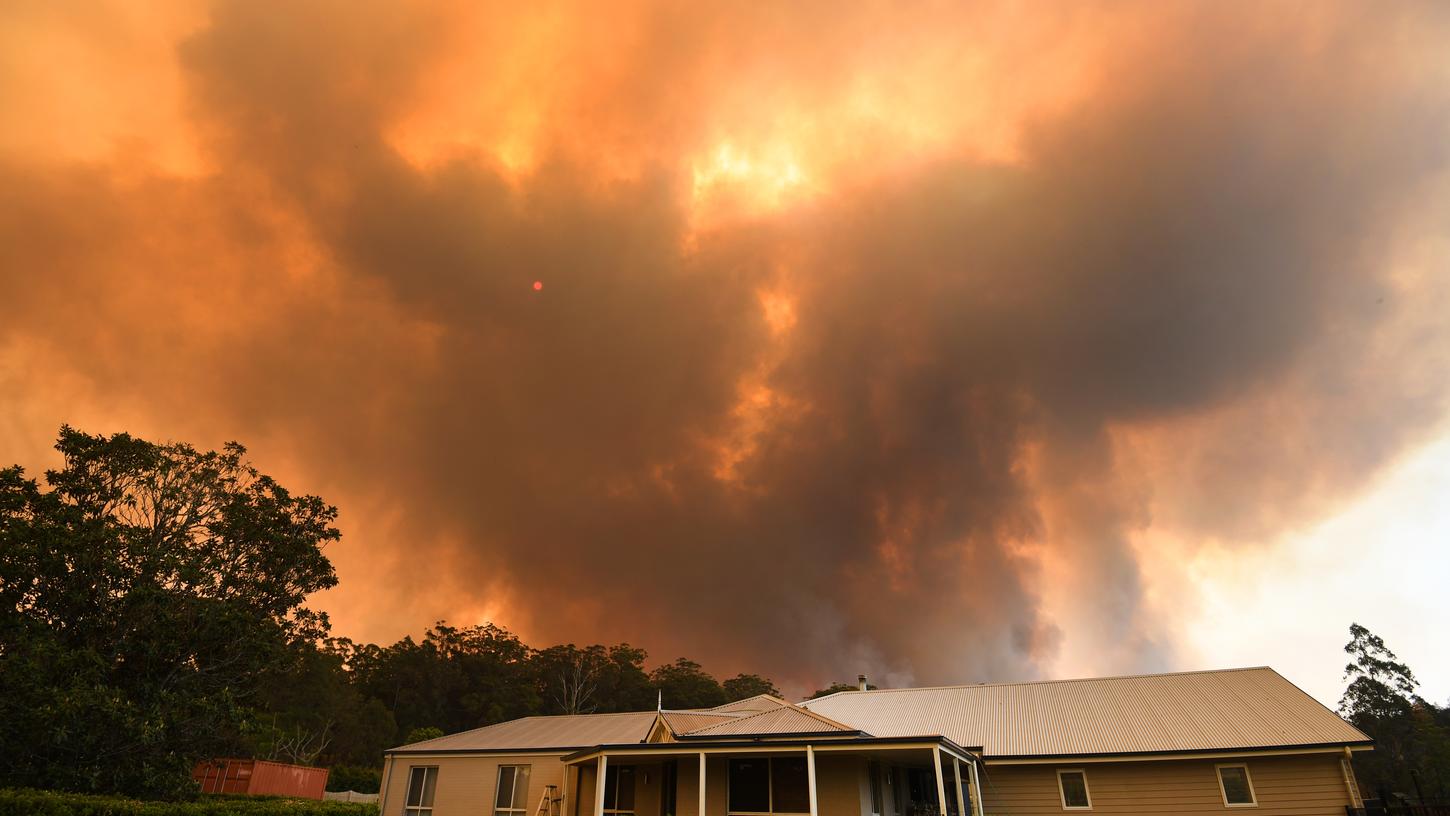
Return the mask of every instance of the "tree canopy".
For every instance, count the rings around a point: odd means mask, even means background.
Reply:
[[[0,725],[6,757],[0,782],[88,790],[120,790],[157,795],[175,794],[187,779],[192,758],[225,751],[236,743],[248,722],[247,709],[268,676],[284,670],[297,654],[292,647],[319,638],[327,621],[304,606],[305,597],[337,582],[321,547],[338,538],[334,509],[315,496],[295,496],[245,462],[240,444],[205,453],[183,444],[154,444],[123,434],[95,437],[64,426],[56,443],[65,464],[45,474],[46,490],[16,466],[0,471],[0,641]]]
[[[329,637],[328,620],[306,606],[306,597],[337,583],[324,546],[339,539],[335,509],[316,496],[294,495],[250,464],[238,443],[207,452],[179,443],[157,444],[122,434],[95,437],[64,426],[56,443],[64,464],[36,481],[16,465],[0,472],[0,662],[0,784],[165,797],[183,797],[196,789],[189,775],[195,761],[229,755],[348,767],[350,774],[371,779],[386,747],[529,715],[651,710],[660,692],[667,707],[702,707],[778,690],[769,679],[744,673],[722,683],[685,657],[647,671],[647,652],[629,644],[533,647],[496,624],[459,627],[440,621],[421,636],[382,646]]]
[[[813,699],[841,692],[857,691],[860,687],[856,684],[837,681],[831,684],[830,686],[817,690],[810,695],[808,699]],[[873,690],[877,688],[875,685],[867,684],[867,690]]]
[[[1415,693],[1419,685],[1412,672],[1386,645],[1381,638],[1355,622],[1344,650],[1352,657],[1343,674],[1348,683],[1339,705],[1341,715],[1376,741],[1375,751],[1356,754],[1355,765],[1361,787],[1369,797],[1387,791],[1416,795],[1444,797],[1450,790],[1450,707],[1440,708]]]

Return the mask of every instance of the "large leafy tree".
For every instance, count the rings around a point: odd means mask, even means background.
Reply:
[[[604,713],[647,710],[655,704],[655,694],[643,665],[647,656],[645,651],[623,643],[608,647],[596,644],[581,648],[569,643],[546,648],[535,653],[533,663],[538,681],[543,714]]]
[[[781,693],[771,680],[756,674],[742,673],[733,678],[725,680],[721,685],[729,701],[743,700],[757,695],[764,694],[780,697]]]
[[[540,703],[530,659],[532,652],[517,636],[493,624],[459,628],[439,621],[418,643],[407,637],[389,647],[358,646],[348,659],[358,690],[381,701],[393,714],[400,736],[418,727],[438,727],[450,733],[537,713]]]
[[[344,664],[352,645],[343,638],[320,643],[302,642],[291,644],[289,661],[263,677],[255,703],[255,720],[248,732],[248,752],[256,757],[308,765],[370,765],[377,763],[382,751],[396,743],[397,729],[390,711],[378,699],[365,697],[352,682]]]
[[[1450,734],[1444,726],[1445,712],[1417,695],[1418,682],[1412,671],[1385,645],[1384,640],[1356,622],[1350,626],[1351,639],[1344,649],[1352,658],[1345,668],[1345,679],[1348,683],[1339,705],[1341,715],[1376,741],[1375,751],[1356,755],[1356,768],[1361,784],[1367,792],[1376,793],[1386,790],[1408,793],[1443,791],[1450,782]]]
[[[717,680],[705,671],[699,663],[682,657],[671,664],[664,664],[656,668],[650,675],[652,683],[660,690],[664,707],[674,709],[706,708],[727,703],[727,695]]]
[[[156,444],[124,434],[97,437],[63,426],[56,446],[65,464],[45,474],[44,487],[15,466],[0,471],[0,756],[0,783],[174,797],[190,790],[189,771],[195,761],[234,749],[246,736],[253,701],[265,676],[294,659],[293,645],[318,639],[327,621],[305,607],[305,598],[337,581],[322,546],[338,538],[335,509],[314,496],[294,495],[248,463],[239,444],[204,452],[184,444]]]

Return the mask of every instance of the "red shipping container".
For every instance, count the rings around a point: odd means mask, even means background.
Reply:
[[[200,784],[202,792],[256,795],[274,795],[322,800],[328,776],[328,769],[295,765],[264,760],[229,758],[198,763],[193,772],[193,778]]]

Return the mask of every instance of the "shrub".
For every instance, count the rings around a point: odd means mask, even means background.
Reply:
[[[172,802],[144,801],[115,796],[101,796],[26,789],[0,789],[0,816],[378,816],[377,806],[372,804],[331,802],[297,799],[275,798],[222,797],[204,796],[194,801]]]
[[[381,778],[381,769],[361,766],[335,765],[330,769],[326,787],[327,791],[354,791],[360,793],[379,793]]]

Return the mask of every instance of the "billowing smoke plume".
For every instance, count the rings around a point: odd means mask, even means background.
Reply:
[[[582,7],[312,3],[283,14],[265,4],[222,1],[161,44],[121,25],[100,32],[41,7],[18,17],[20,34],[64,31],[85,55],[98,42],[175,80],[175,91],[110,75],[107,58],[7,69],[19,94],[4,129],[54,129],[10,138],[0,159],[0,443],[29,465],[59,423],[207,443],[246,441],[265,470],[341,504],[346,541],[332,551],[344,586],[320,600],[346,635],[392,639],[443,616],[464,624],[488,615],[537,642],[621,640],[803,685],[866,672],[895,683],[1030,677],[1074,637],[1097,643],[1104,671],[1172,666],[1172,627],[1145,612],[1139,551],[1146,529],[1180,541],[1253,549],[1356,489],[1442,417],[1446,338],[1440,328],[1447,135],[1446,17],[1432,5],[1260,7],[1176,4],[842,10],[838,4]],[[113,83],[121,103],[81,96],[63,117],[43,89],[54,73]],[[108,127],[132,134],[94,150],[84,136]]]

